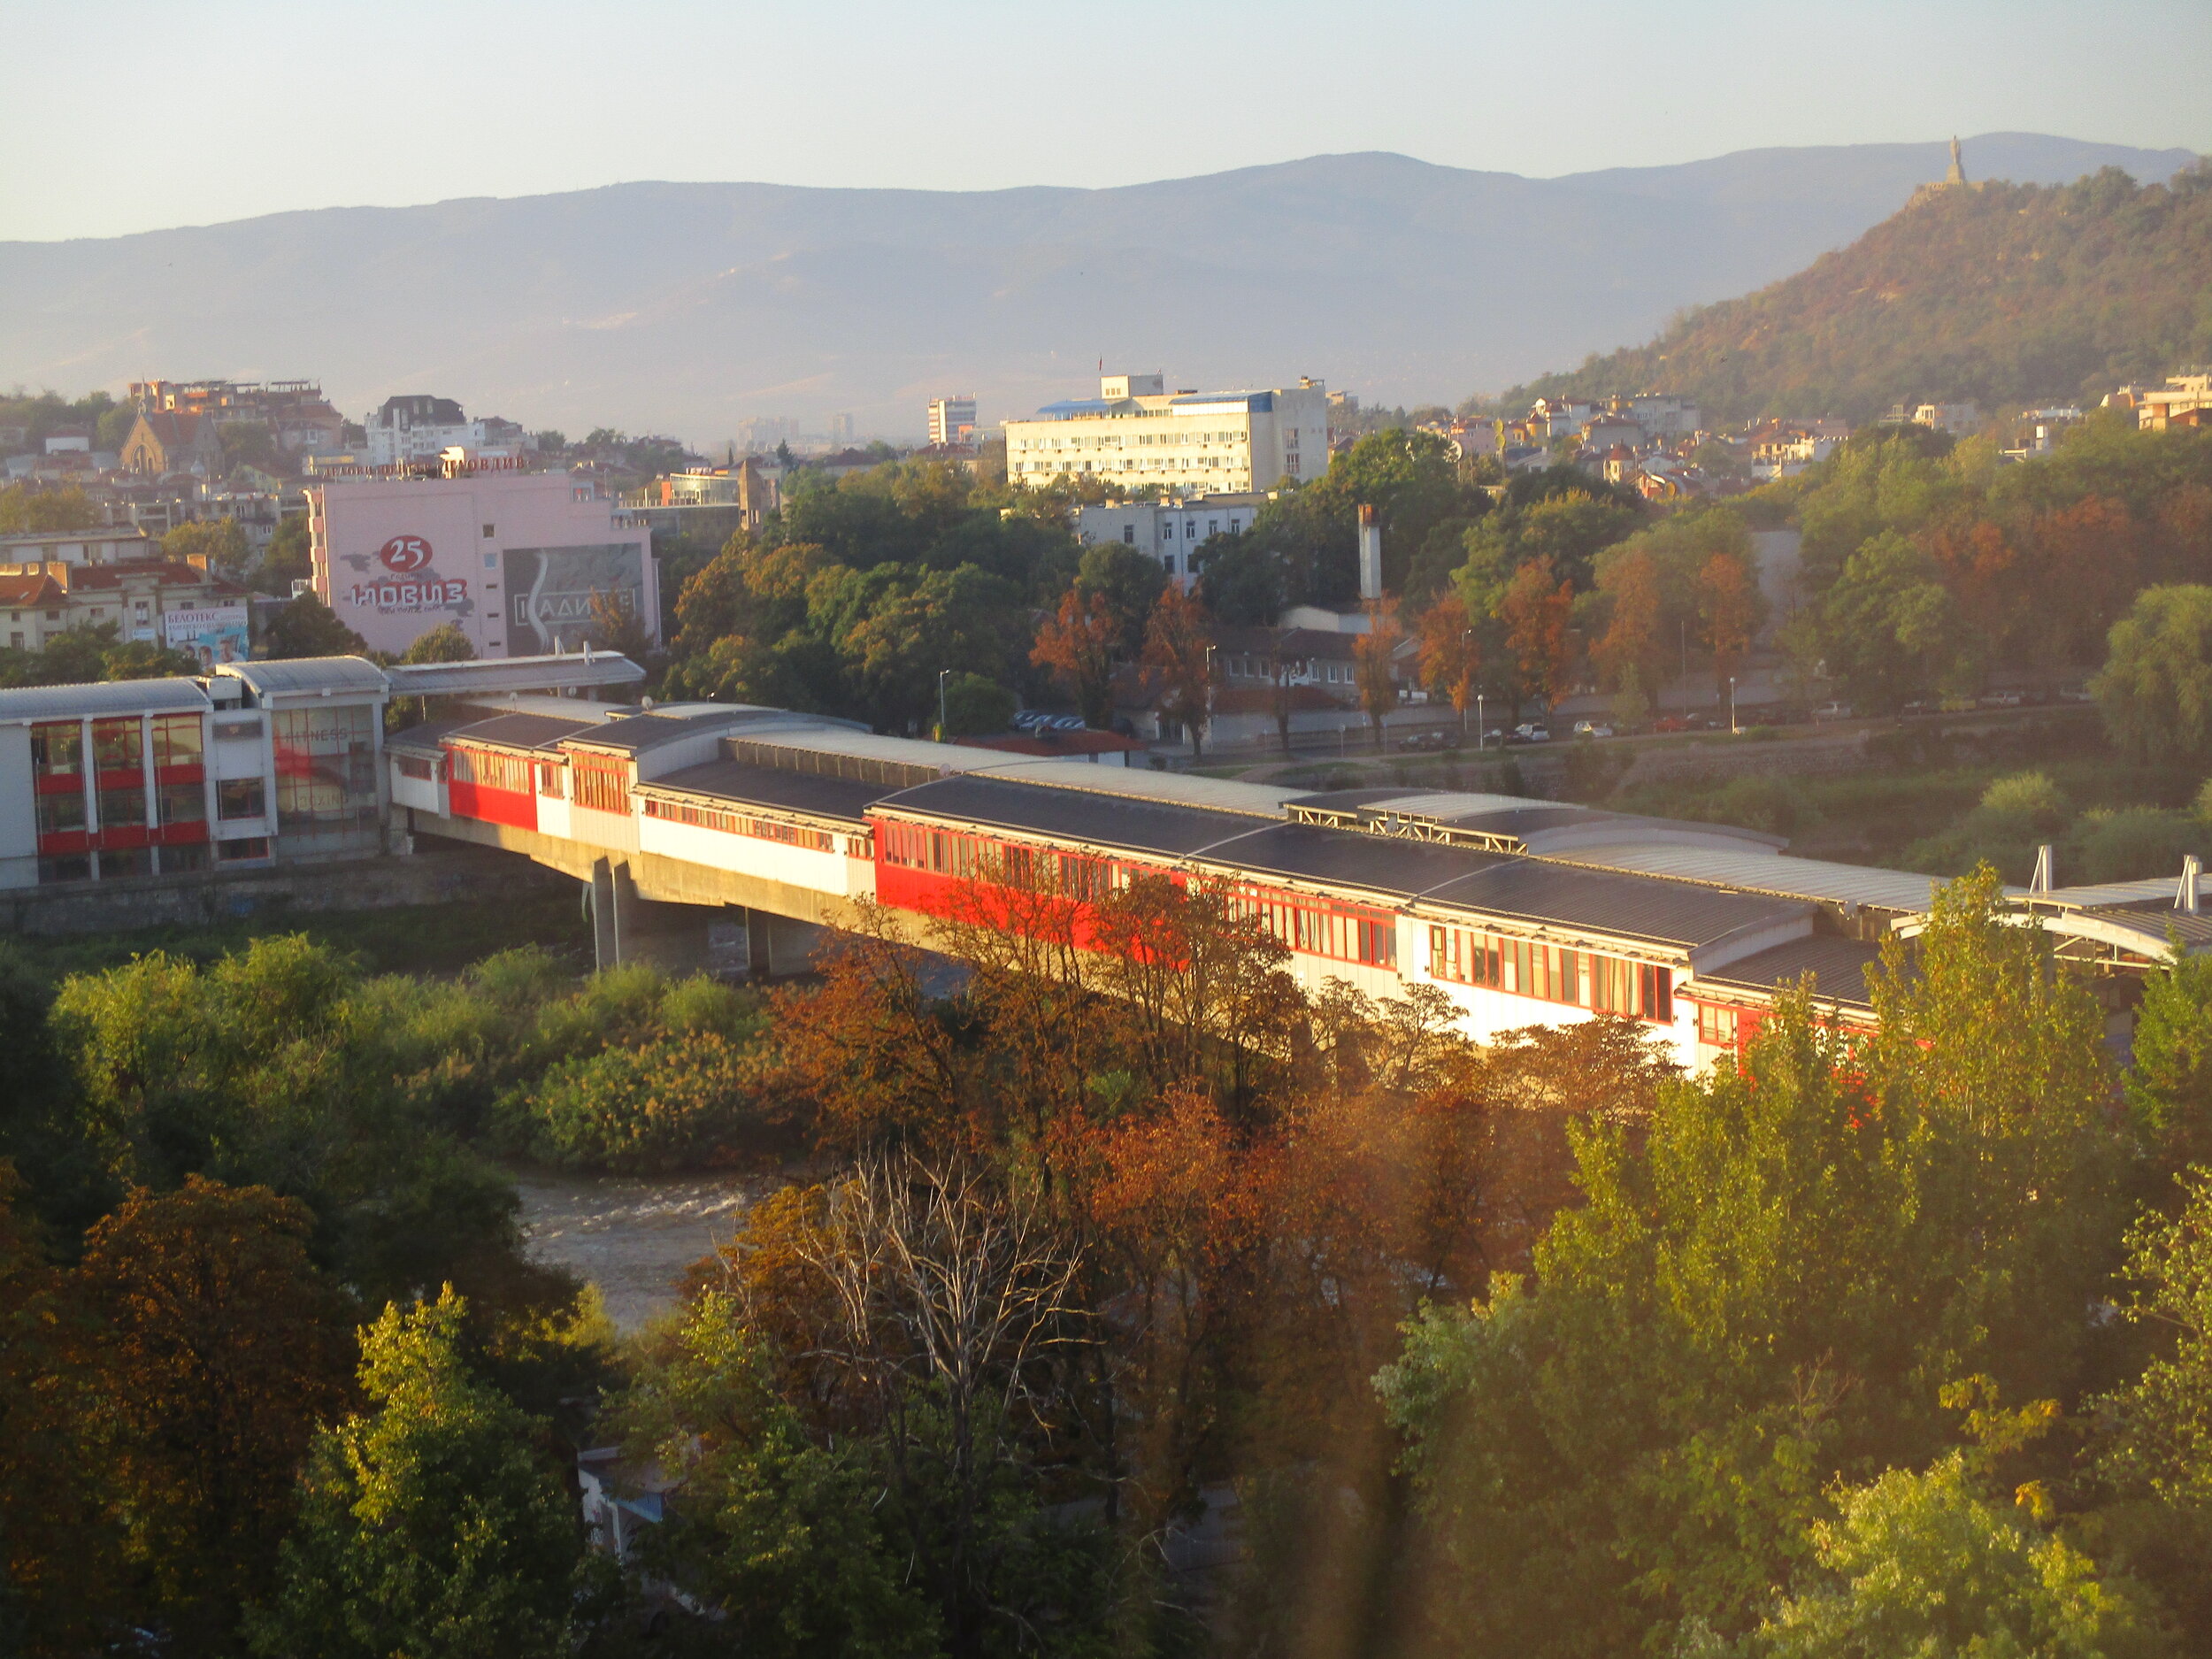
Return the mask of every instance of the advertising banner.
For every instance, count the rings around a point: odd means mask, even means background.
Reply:
[[[350,584],[346,598],[352,608],[386,616],[455,610],[465,604],[469,595],[466,579],[441,576],[430,568],[434,551],[429,541],[419,535],[397,535],[386,541],[375,556],[385,572]]]
[[[250,612],[248,604],[242,602],[166,611],[161,618],[167,647],[193,653],[204,671],[218,664],[246,661],[250,654]]]
[[[509,615],[507,638],[510,656],[536,655],[579,649],[595,636],[603,639],[608,621],[639,618],[644,603],[643,552],[634,543],[507,549],[503,559]]]

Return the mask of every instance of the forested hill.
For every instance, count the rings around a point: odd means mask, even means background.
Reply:
[[[2212,359],[2212,166],[2200,164],[2162,185],[2140,186],[2113,167],[2065,186],[1994,184],[1925,188],[1900,212],[1796,275],[1746,296],[1691,311],[1650,344],[1588,359],[1578,371],[1546,377],[1507,396],[1508,407],[1540,396],[1611,395],[1659,388],[1696,395],[1708,420],[1732,422],[1764,415],[1878,417],[1898,401],[1975,401],[1990,410],[2077,399],[2120,381],[2161,376],[2180,364]]]

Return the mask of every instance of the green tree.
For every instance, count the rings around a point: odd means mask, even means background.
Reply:
[[[1287,603],[1288,576],[1282,556],[1243,529],[1212,537],[1204,547],[1199,586],[1203,603],[1218,620],[1230,626],[1271,626]]]
[[[1873,1655],[2020,1655],[2022,1659],[2124,1659],[2166,1651],[2154,1624],[2137,1603],[2101,1578],[2093,1563],[2057,1536],[2040,1535],[2015,1506],[2006,1509],[1976,1494],[1962,1453],[1953,1452],[1923,1473],[1897,1470],[1838,1494],[1839,1517],[1812,1529],[1818,1573],[1778,1607],[1755,1634],[1732,1648],[1692,1640],[1676,1648],[1680,1658],[1729,1653],[1750,1659],[1869,1659]]]
[[[189,651],[160,646],[152,641],[133,641],[118,643],[101,651],[99,679],[110,681],[191,676],[201,672],[200,664]]]
[[[1985,1372],[2013,1399],[2062,1398],[2079,1385],[2088,1331],[2082,1315],[2108,1270],[2116,1148],[2105,1125],[2101,1019],[2083,991],[2058,976],[2047,940],[2004,922],[1998,883],[1987,872],[1943,890],[1911,973],[1893,947],[1872,987],[1881,1029],[1847,1056],[1802,990],[1786,999],[1742,1061],[1667,1088],[1647,1128],[1595,1122],[1574,1140],[1585,1208],[1562,1214],[1535,1250],[1536,1291],[1503,1280],[1470,1312],[1430,1311],[1410,1328],[1404,1357],[1378,1381],[1402,1432],[1429,1546],[1439,1552],[1432,1619],[1470,1648],[1558,1655],[1632,1651],[1695,1619],[1730,1637],[1753,1627],[1771,1586],[1804,1563],[1824,1486],[1939,1456],[1949,1433],[1938,1395],[1947,1379]]]
[[[465,1304],[448,1286],[436,1301],[403,1310],[395,1303],[363,1332],[359,1385],[373,1409],[318,1432],[300,1479],[298,1523],[285,1544],[275,1592],[250,1618],[255,1647],[276,1659],[303,1654],[363,1659],[472,1659],[489,1653],[554,1659],[571,1651],[571,1607],[580,1551],[578,1523],[561,1483],[534,1447],[541,1425],[469,1371],[461,1354]]]
[[[225,1648],[246,1597],[265,1581],[292,1509],[291,1479],[320,1420],[345,1401],[347,1304],[310,1264],[306,1247],[312,1220],[305,1206],[258,1187],[233,1187],[192,1177],[173,1194],[138,1189],[88,1233],[78,1282],[95,1329],[80,1410],[112,1477],[114,1512],[127,1557],[149,1586],[148,1617],[169,1626],[199,1652]]]
[[[2110,630],[2108,659],[2092,684],[2108,729],[2116,742],[2133,757],[2149,762],[2212,762],[2212,586],[2187,585],[2150,588],[2139,594],[2131,611]]]
[[[183,524],[165,533],[159,542],[163,557],[180,562],[204,562],[205,568],[229,581],[244,581],[252,556],[242,526],[236,518],[226,516],[212,519]]]
[[[303,593],[276,611],[265,626],[262,641],[272,658],[291,658],[365,654],[367,648],[361,635],[345,626],[315,594]]]
[[[2137,1576],[2158,1585],[2175,1609],[2193,1652],[2212,1640],[2212,1171],[2200,1164],[2181,1174],[2166,1210],[2146,1211],[2131,1232],[2126,1276],[2135,1288],[2125,1310],[2131,1321],[2154,1340],[2140,1374],[2099,1402],[2097,1468],[2113,1501],[2095,1519]]]
[[[995,733],[1006,731],[1018,708],[1018,698],[997,681],[981,674],[962,672],[948,677],[942,699],[947,738]]]
[[[259,591],[275,596],[289,598],[294,580],[306,580],[311,574],[311,537],[308,518],[304,511],[284,514],[265,549],[253,579]]]
[[[1928,696],[1955,672],[1962,644],[1955,606],[1929,558],[1901,534],[1885,531],[1852,554],[1823,603],[1823,630],[1829,669],[1858,708],[1893,712],[1909,701]]]
[[[1103,603],[1117,628],[1117,647],[1126,659],[1141,650],[1146,624],[1168,578],[1158,560],[1119,541],[1105,541],[1088,547],[1082,555],[1075,581],[1075,590],[1087,597],[1094,594]]]
[[[677,1332],[657,1343],[612,1415],[633,1463],[682,1482],[682,1498],[664,1525],[646,1532],[640,1548],[647,1568],[722,1612],[725,1639],[743,1651],[793,1659],[933,1655],[939,1651],[934,1612],[917,1593],[882,1524],[881,1491],[849,1437],[823,1447],[810,1440],[797,1412],[776,1393],[773,1364],[729,1295],[709,1291],[691,1305]]]
[[[418,636],[398,659],[403,664],[415,664],[457,663],[475,660],[476,653],[472,643],[457,623],[448,621]]]
[[[2167,1171],[2177,1171],[2199,1163],[2212,1164],[2212,957],[2177,951],[2163,970],[2147,975],[2136,1022],[2131,1066],[2124,1078],[2126,1094],[2134,1118]]]
[[[0,534],[90,528],[99,523],[98,511],[81,488],[46,490],[25,482],[0,488]]]

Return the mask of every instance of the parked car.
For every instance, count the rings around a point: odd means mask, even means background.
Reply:
[[[1577,737],[1608,738],[1615,735],[1615,729],[1609,725],[1584,719],[1577,722],[1573,729]]]
[[[1832,700],[1821,705],[1813,711],[1812,718],[1816,724],[1853,718],[1855,713],[1853,705],[1842,700]]]
[[[1525,744],[1547,742],[1551,740],[1548,726],[1539,723],[1523,723],[1516,727],[1506,741]]]
[[[1446,747],[1447,733],[1440,729],[1412,733],[1401,740],[1401,749],[1407,750],[1440,750]]]
[[[1993,709],[2009,709],[2022,707],[2024,700],[2022,694],[2017,691],[2008,691],[1992,694],[1980,699],[1980,706]]]

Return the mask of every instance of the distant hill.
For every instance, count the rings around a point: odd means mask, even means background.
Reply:
[[[918,435],[928,396],[972,391],[987,422],[1086,388],[1097,365],[1164,371],[1182,387],[1266,385],[1306,373],[1386,403],[1456,399],[1650,334],[1678,310],[1770,283],[1861,234],[1945,169],[1943,143],[1747,151],[1709,161],[1542,180],[1442,167],[1389,154],[1340,155],[1117,189],[1022,188],[981,193],[816,189],[742,183],[641,183],[516,200],[472,199],[403,208],[337,208],[104,240],[0,244],[0,382],[80,390],[143,378],[316,376],[356,416],[393,393],[436,392],[482,412],[575,432],[603,422],[717,445],[751,416],[856,413],[861,434]],[[1976,174],[2062,182],[2109,164],[2161,179],[2193,157],[2026,134],[1967,140]]]
[[[1538,396],[1594,396],[1663,388],[1695,394],[1708,419],[1732,422],[1763,415],[1877,417],[1898,402],[1976,402],[1990,411],[2085,397],[2121,380],[2157,378],[2181,364],[2212,360],[2212,170],[2200,165],[2160,184],[2138,185],[2115,168],[2058,188],[1994,183],[1928,189],[1845,250],[1824,255],[1799,274],[1746,296],[1689,311],[1647,346],[1593,357],[1574,372],[1548,375],[1508,396],[1513,404]]]

